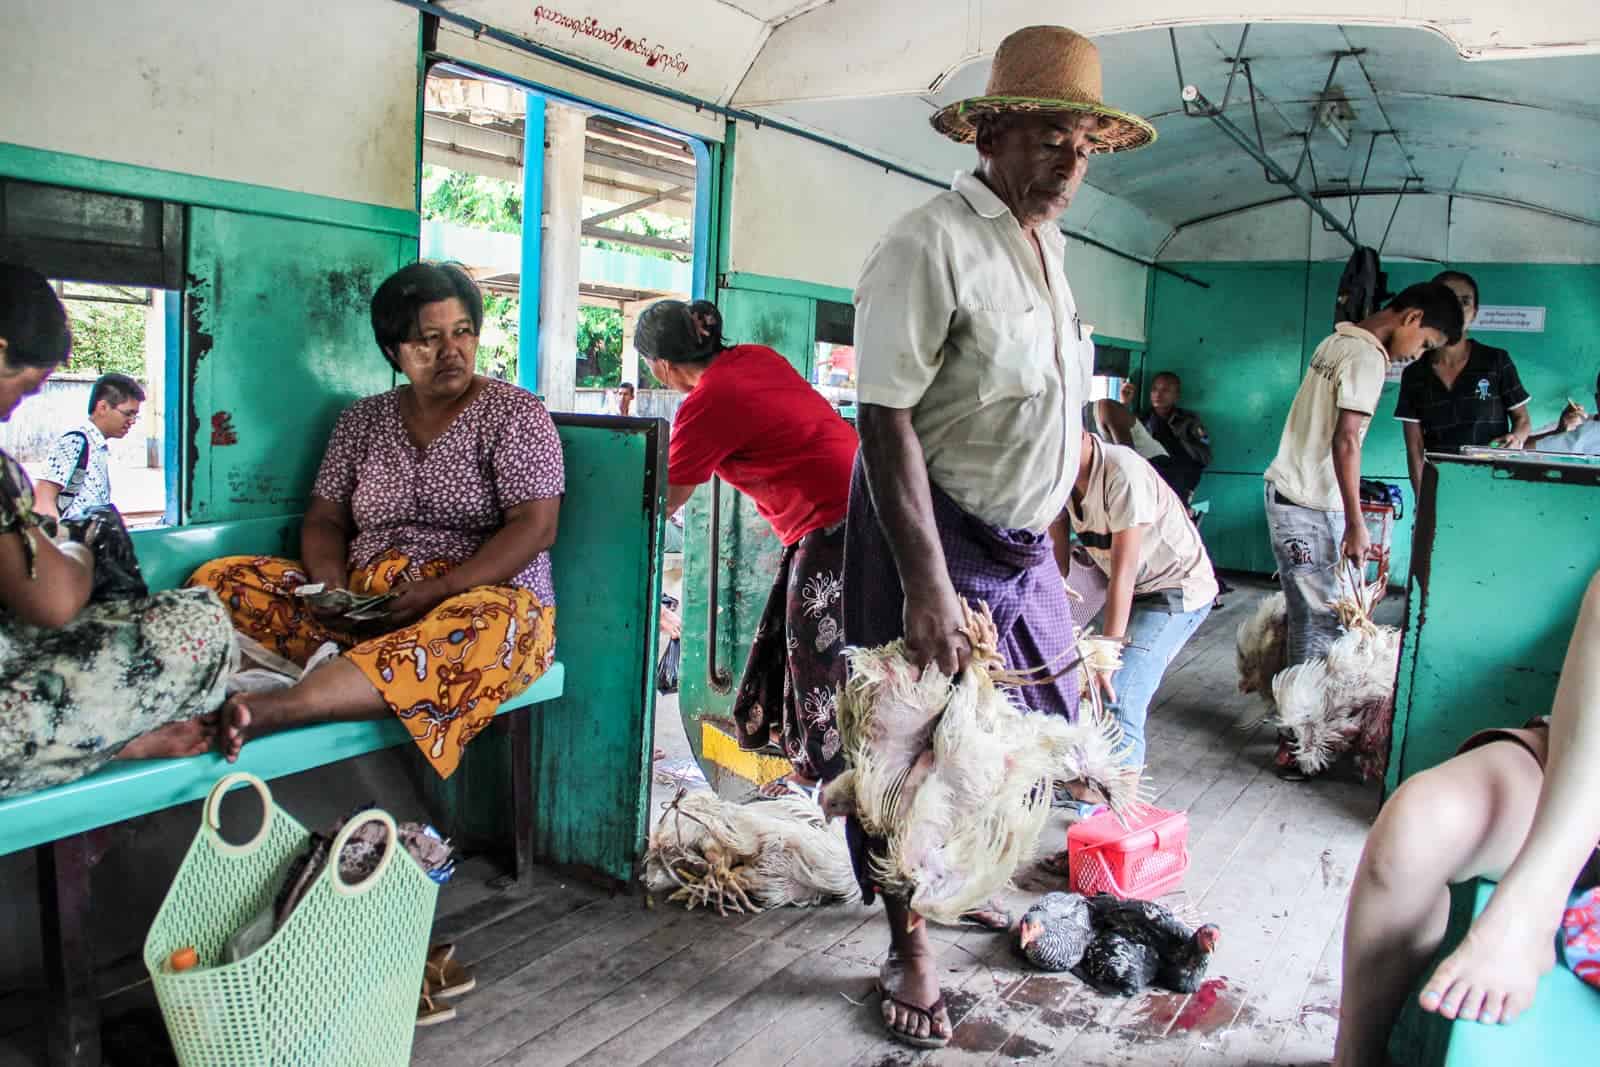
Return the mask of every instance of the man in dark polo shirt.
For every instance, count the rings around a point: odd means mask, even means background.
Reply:
[[[1500,445],[1512,449],[1522,448],[1532,430],[1527,404],[1530,398],[1507,351],[1471,339],[1464,328],[1461,340],[1408,365],[1402,375],[1394,416],[1404,424],[1410,479],[1414,492],[1419,494],[1425,452],[1456,453],[1466,446]],[[1469,329],[1478,311],[1477,285],[1468,274],[1447,270],[1433,280],[1447,285],[1461,301],[1465,324]]]

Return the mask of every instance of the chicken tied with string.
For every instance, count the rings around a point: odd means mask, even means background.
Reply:
[[[859,895],[844,837],[826,825],[816,805],[801,797],[786,797],[742,805],[724,800],[708,789],[680,792],[669,802],[651,835],[644,863],[644,882],[648,890],[689,908],[704,907],[723,915],[752,913],[789,905],[805,907],[834,904]]]
[[[1268,709],[1266,719],[1275,723],[1285,736],[1285,755],[1306,775],[1320,774],[1345,753],[1352,753],[1365,780],[1385,774],[1391,739],[1400,639],[1399,629],[1375,623],[1370,616],[1384,591],[1378,584],[1368,585],[1352,567],[1341,571],[1342,594],[1328,606],[1337,614],[1344,631],[1324,655],[1287,668],[1287,608],[1283,592],[1269,596],[1237,629],[1236,650],[1241,692],[1259,692]]]
[[[1214,923],[1191,929],[1166,906],[1138,899],[1122,900],[1105,892],[1088,899],[1078,893],[1053,892],[1045,895],[1025,913],[1018,927],[1018,944],[1023,957],[1040,970],[1072,973],[1101,993],[1130,997],[1153,985],[1177,993],[1192,993],[1201,985],[1221,933]]]
[[[916,916],[951,924],[1007,884],[1020,863],[1033,857],[1050,808],[1052,783],[1064,783],[1106,802],[1113,811],[1124,812],[1138,801],[1139,772],[1121,761],[1122,738],[1113,718],[1085,710],[1076,724],[1058,716],[1025,713],[1004,685],[1030,684],[1030,678],[1003,670],[995,627],[986,604],[965,605],[965,632],[974,648],[969,667],[953,680],[932,667],[921,671],[906,658],[903,641],[849,652],[850,676],[838,701],[838,723],[849,768],[824,787],[820,799],[826,815],[854,813],[868,834],[887,840],[886,854],[872,856],[872,874],[881,890],[905,900]]]

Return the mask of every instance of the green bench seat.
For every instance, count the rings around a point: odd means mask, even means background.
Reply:
[[[236,763],[230,766],[219,754],[164,760],[115,761],[94,775],[59,786],[0,800],[0,856],[203,798],[219,778],[231,770],[243,770],[267,780],[409,743],[409,732],[397,718],[375,721],[331,723],[284,731],[247,743]],[[502,705],[497,715],[504,715],[563,695],[565,667],[557,662],[522,695]]]
[[[405,726],[393,718],[363,722],[332,723],[289,730],[250,742],[231,768],[217,753],[170,760],[115,761],[96,773],[72,783],[0,800],[0,856],[203,798],[216,780],[231,769],[244,770],[268,780],[408,743],[410,739]],[[283,517],[134,532],[133,539],[148,584],[154,589],[179,587],[200,564],[223,556],[255,553],[294,556],[301,517]],[[566,670],[557,662],[523,694],[501,706],[497,714],[502,716],[562,696]]]
[[[1600,1045],[1600,990],[1590,987],[1560,963],[1539,982],[1533,1007],[1509,1025],[1488,1025],[1465,1021],[1451,1021],[1417,1008],[1414,990],[1391,1039],[1390,1053],[1396,1063],[1412,1067],[1559,1067],[1594,1062]],[[1497,884],[1483,879],[1451,887],[1451,914],[1439,960],[1461,942],[1473,918],[1484,909]]]

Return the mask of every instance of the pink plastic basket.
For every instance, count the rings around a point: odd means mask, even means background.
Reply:
[[[1186,814],[1146,806],[1130,816],[1126,827],[1110,811],[1103,812],[1069,827],[1068,842],[1071,890],[1088,896],[1103,891],[1122,898],[1152,899],[1178,889],[1190,862],[1187,847],[1188,824]]]

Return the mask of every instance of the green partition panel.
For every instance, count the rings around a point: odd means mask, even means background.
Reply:
[[[724,335],[730,342],[761,344],[776,350],[791,362],[802,375],[809,376],[814,350],[815,328],[815,301],[812,297],[741,289],[722,289],[718,302],[724,323]]]
[[[1547,465],[1444,460],[1430,469],[1423,512],[1419,520],[1408,622],[1402,645],[1388,788],[1450,757],[1467,737],[1481,729],[1517,725],[1548,712],[1583,591],[1600,565],[1600,465],[1586,469],[1561,469]]]
[[[393,387],[394,373],[375,346],[370,327],[370,299],[377,285],[398,267],[417,258],[415,237],[208,208],[190,209],[183,396],[189,416],[184,467],[188,472],[187,521],[205,522],[273,516],[302,509],[337,414],[353,400]]]
[[[564,695],[532,709],[533,854],[538,860],[577,867],[619,882],[631,881],[645,844],[655,703],[654,674],[666,485],[667,424],[660,419],[556,414],[564,454],[567,485],[552,559],[557,601],[557,656],[565,667]],[[508,737],[492,730],[475,739],[448,789],[426,772],[419,779],[454,833],[468,839],[503,840],[510,834]]]
[[[1142,363],[1144,379],[1163,368],[1177,371],[1184,379],[1184,405],[1199,411],[1212,431],[1216,459],[1201,483],[1199,495],[1214,502],[1202,532],[1220,566],[1273,570],[1264,546],[1242,546],[1231,541],[1252,529],[1266,537],[1258,499],[1230,483],[1232,475],[1260,475],[1273,458],[1285,417],[1312,352],[1331,331],[1332,304],[1343,262],[1173,263],[1176,268],[1210,282],[1212,289],[1201,291],[1169,275],[1154,273],[1151,289],[1150,347]],[[1600,266],[1589,265],[1450,263],[1476,277],[1485,303],[1548,307],[1545,329],[1539,333],[1486,332],[1475,336],[1510,352],[1532,397],[1530,413],[1535,426],[1553,421],[1569,396],[1590,405],[1600,358]],[[1398,384],[1386,384],[1364,447],[1363,474],[1401,486],[1407,504],[1392,541],[1391,575],[1402,582],[1410,565],[1415,500],[1409,484],[1402,429],[1393,417]],[[1386,264],[1391,292],[1432,277],[1441,265],[1392,261]]]

